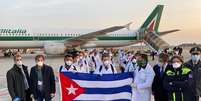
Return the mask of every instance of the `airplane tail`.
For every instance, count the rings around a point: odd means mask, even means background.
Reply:
[[[157,5],[156,7],[148,17],[141,27],[140,28],[140,29],[144,29],[145,33],[144,31],[144,40],[143,40],[145,43],[146,44],[151,48],[157,51],[167,48],[170,46],[168,43],[161,38],[159,37],[170,33],[172,33],[180,30],[178,29],[171,30],[160,32],[158,30],[161,18],[164,5]]]
[[[152,31],[157,32],[158,32],[158,29],[161,17],[164,5],[157,5],[157,6],[148,17],[140,28],[140,29],[144,29],[143,28],[148,30],[150,32],[154,32]]]

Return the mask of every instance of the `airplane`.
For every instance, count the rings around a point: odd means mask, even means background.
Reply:
[[[153,49],[158,51],[160,49],[164,48],[169,47],[169,44],[159,37],[173,32],[180,31],[177,29],[160,32],[158,30],[159,25],[164,5],[157,5],[156,7],[141,26],[138,30],[133,30],[129,29],[130,23],[120,26],[115,26],[93,32],[87,33],[82,33],[76,34],[70,33],[56,34],[47,34],[39,33],[40,34],[33,33],[27,33],[27,29],[0,29],[0,49],[17,49],[40,48],[44,48],[44,50],[46,54],[55,55],[60,55],[65,54],[66,50],[69,49],[74,48],[78,48],[78,47],[82,49],[87,48],[93,48],[122,47],[131,45],[136,44],[142,42],[149,46]],[[128,30],[122,32],[121,30],[125,29],[126,27]]]

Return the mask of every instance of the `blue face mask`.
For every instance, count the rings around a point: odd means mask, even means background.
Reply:
[[[192,61],[195,61],[196,62],[200,60],[200,55],[192,55],[191,57]]]

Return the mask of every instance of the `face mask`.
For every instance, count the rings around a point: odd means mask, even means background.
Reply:
[[[16,64],[18,66],[22,66],[22,61],[17,61]]]
[[[73,62],[71,61],[67,61],[65,62],[66,64],[67,65],[69,66],[72,65]]]
[[[179,63],[174,63],[172,64],[173,68],[175,68],[176,69],[180,67],[182,65]]]
[[[142,67],[146,65],[146,62],[142,60],[138,61],[137,62],[138,66]]]
[[[175,54],[178,55],[179,53],[179,51],[175,51]]]
[[[192,61],[195,61],[196,62],[200,60],[200,55],[192,55],[191,57]]]
[[[37,62],[37,64],[40,68],[41,67],[43,66],[43,62]]]
[[[133,59],[132,62],[135,63],[138,61],[135,59]]]
[[[163,63],[162,62],[158,62],[158,66],[162,67],[163,65]]]
[[[83,59],[83,56],[81,56],[80,59]]]
[[[110,62],[111,61],[107,60],[102,63],[107,66],[108,64],[109,66]]]

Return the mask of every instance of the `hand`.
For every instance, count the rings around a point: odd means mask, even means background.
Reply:
[[[20,101],[20,99],[21,98],[17,97],[12,101]]]
[[[55,93],[52,93],[50,94],[51,98],[55,97]]]
[[[133,83],[132,86],[133,88],[137,88],[137,84],[135,83]]]
[[[32,93],[30,96],[33,100],[34,97]]]

